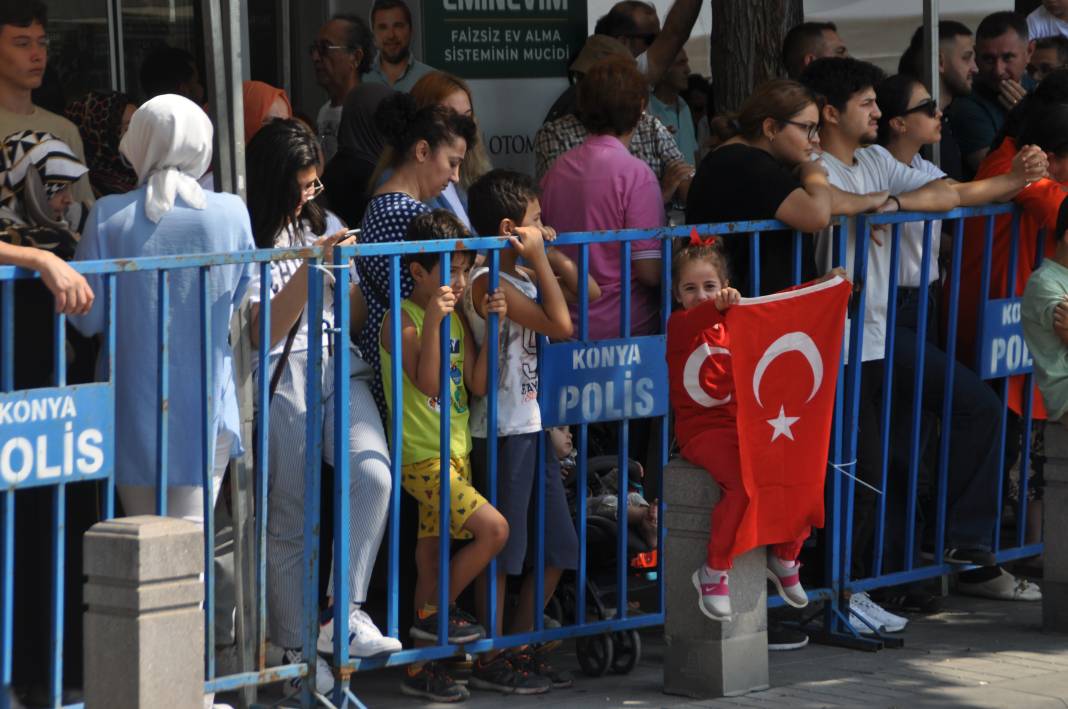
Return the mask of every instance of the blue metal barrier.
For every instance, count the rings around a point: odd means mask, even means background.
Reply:
[[[323,449],[322,420],[314,415],[307,418],[305,471],[303,663],[268,668],[266,658],[266,553],[269,408],[268,376],[256,378],[256,435],[246,446],[255,449],[256,602],[258,667],[216,678],[214,655],[213,513],[211,496],[210,323],[207,278],[210,267],[249,262],[261,271],[257,364],[261,375],[270,371],[271,261],[310,258],[308,300],[309,332],[321,332],[324,270],[333,274],[335,293],[348,293],[349,269],[321,263],[322,250],[309,248],[73,264],[81,273],[104,274],[107,318],[104,353],[116,351],[115,293],[125,272],[155,272],[161,316],[157,329],[159,378],[155,414],[158,435],[156,509],[166,511],[168,415],[166,403],[172,383],[168,376],[170,272],[198,268],[200,289],[196,311],[204,340],[201,361],[205,547],[206,625],[205,691],[222,692],[304,676],[314,678],[318,622],[319,487]],[[349,484],[349,359],[343,355],[324,359],[321,347],[308,348],[307,410],[320,410],[323,366],[332,367],[334,403],[333,573],[334,671],[340,679],[329,701],[305,682],[301,703],[362,706],[347,685],[353,672],[540,642],[662,625],[665,593],[662,554],[658,554],[656,606],[636,614],[628,610],[627,505],[628,421],[639,417],[632,407],[597,419],[618,422],[619,464],[615,582],[618,590],[615,617],[589,621],[587,605],[587,459],[589,419],[579,420],[576,519],[579,551],[573,624],[546,630],[543,619],[546,446],[544,431],[540,436],[534,501],[537,536],[534,630],[502,636],[489,626],[486,638],[460,648],[447,643],[446,613],[441,613],[436,644],[369,659],[349,658],[346,631],[351,590],[348,586]],[[904,571],[885,572],[883,554],[888,509],[881,494],[872,547],[872,573],[863,579],[852,577],[853,543],[854,476],[847,469],[856,458],[863,327],[851,328],[839,374],[826,494],[828,508],[822,585],[808,589],[810,599],[825,601],[819,623],[828,638],[848,639],[856,634],[848,624],[848,593],[941,576],[953,568],[940,561],[914,567],[922,422],[920,397],[928,289],[920,288],[918,365],[912,385]],[[832,223],[834,264],[846,265],[847,239],[866,244],[871,226],[890,226],[892,245],[883,390],[890,393],[896,384],[892,364],[901,224],[925,221],[921,278],[925,278],[933,258],[931,221],[954,222],[946,353],[950,363],[940,420],[952,416],[964,218],[988,220],[985,264],[980,278],[984,311],[990,289],[994,218],[1014,212],[1012,205],[960,209],[944,214],[860,215],[853,224],[841,217]],[[499,254],[510,245],[504,238],[475,238],[456,241],[354,245],[334,249],[334,262],[347,265],[354,258],[381,256],[390,258],[390,325],[392,401],[391,432],[403,430],[399,278],[405,254],[440,252],[442,285],[448,282],[450,254],[460,250],[485,252],[491,291],[499,282]],[[671,268],[672,239],[689,237],[691,226],[671,229],[561,234],[555,244],[578,246],[580,313],[576,324],[577,340],[589,342],[588,280],[591,245],[619,243],[622,252],[620,338],[641,347],[663,345],[664,334],[630,338],[630,250],[634,240],[659,239],[661,247],[661,334],[672,309]],[[2,491],[0,606],[0,707],[5,706],[12,679],[15,494],[28,483],[5,484]],[[389,505],[386,634],[399,638],[400,572],[400,550],[401,435],[390,436],[393,485]],[[52,704],[62,706],[62,669],[64,547],[61,534],[53,546],[50,649]],[[1000,503],[994,547],[1000,562],[1040,553],[1042,544],[1024,544],[1031,401],[1026,400],[1016,545],[1001,547]],[[701,233],[748,237],[753,294],[760,293],[760,233],[790,229],[776,220],[699,226]],[[449,606],[449,475],[441,475],[438,606]],[[934,550],[943,549],[946,535],[946,489],[950,452],[948,430],[939,439]],[[0,267],[3,353],[13,352],[14,281],[36,276],[14,267]],[[487,404],[488,500],[497,503],[497,394],[490,385]],[[347,353],[350,317],[348,297],[334,297],[333,350],[340,355]],[[891,396],[886,395],[881,410],[881,491],[885,491],[892,472],[890,449]],[[441,402],[450,402],[449,316],[441,324]],[[499,317],[487,317],[488,381],[497,381]],[[56,387],[65,386],[64,317],[55,317]],[[106,479],[103,518],[113,516],[115,487],[112,460],[90,479]],[[31,483],[52,485],[55,528],[63,527],[65,477]],[[666,408],[656,412],[660,465],[668,463],[670,434]],[[442,473],[449,470],[450,406],[442,405],[440,449]],[[802,234],[791,236],[791,274],[796,284],[802,279]],[[0,360],[0,382],[5,393],[15,389],[11,354]],[[488,568],[488,618],[496,618],[496,562]],[[858,284],[867,281],[867,248],[857,250],[852,275]],[[539,342],[539,373],[546,373],[545,357],[557,357],[562,345]],[[850,311],[853,323],[863,322],[865,289],[855,295]],[[554,405],[547,386],[538,386],[544,413]],[[654,495],[663,521],[663,476]],[[663,360],[652,367],[655,377],[665,376]],[[657,388],[666,402],[666,377]],[[1020,237],[1016,218],[1012,255]],[[663,549],[664,529],[660,523],[658,548]],[[1013,296],[1012,262],[1007,297]],[[1009,472],[1002,463],[1002,484]],[[879,645],[879,638],[858,645]],[[1008,384],[1000,383],[1003,401]]]

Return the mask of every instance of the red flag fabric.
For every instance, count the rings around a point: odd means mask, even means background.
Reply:
[[[735,539],[735,553],[804,536],[809,528],[824,526],[824,484],[847,305],[852,286],[839,276],[828,280],[763,297],[742,300],[726,312],[736,401],[741,477],[749,502]]]

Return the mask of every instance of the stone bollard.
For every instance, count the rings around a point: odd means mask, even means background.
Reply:
[[[204,568],[203,530],[200,526],[181,519],[147,516],[114,519],[96,524],[84,536],[86,586],[83,597],[88,607],[85,617],[85,705],[87,709],[122,707],[167,707],[173,709],[202,709],[204,698],[204,586],[201,578]]]
[[[734,618],[730,623],[715,622],[703,615],[698,606],[698,594],[691,581],[692,572],[705,562],[711,511],[719,499],[721,491],[707,471],[677,457],[665,467],[663,486],[666,504],[664,566],[666,589],[665,628],[664,689],[666,693],[699,698],[731,697],[769,688],[767,633],[766,551],[763,546],[736,559],[730,577],[731,602]]]
[[[1043,503],[1044,576],[1042,585],[1043,630],[1068,633],[1068,514],[1068,430],[1063,424],[1051,421],[1047,423],[1045,431],[1045,449],[1046,461],[1044,469],[1045,487]]]

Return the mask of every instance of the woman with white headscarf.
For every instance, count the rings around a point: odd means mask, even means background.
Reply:
[[[138,187],[131,192],[101,197],[90,213],[75,260],[147,257],[209,252],[236,252],[255,249],[246,205],[235,195],[204,192],[197,182],[211,161],[213,129],[204,111],[190,101],[176,95],[161,95],[146,102],[134,114],[119,149],[137,172]],[[117,329],[115,360],[116,411],[116,481],[124,510],[129,515],[153,513],[156,480],[157,340],[159,309],[156,272],[120,274],[116,279]],[[168,515],[203,523],[200,284],[198,269],[170,270],[170,301],[168,457]],[[208,273],[209,310],[211,321],[211,417],[216,437],[213,462],[213,503],[229,458],[241,452],[238,409],[228,334],[231,316],[241,301],[253,269],[247,264],[212,267]],[[104,299],[99,299],[87,316],[77,319],[75,325],[85,334],[104,332],[106,325]],[[106,379],[108,368],[103,356],[97,366],[97,379]],[[94,291],[102,293],[103,277],[91,276]]]

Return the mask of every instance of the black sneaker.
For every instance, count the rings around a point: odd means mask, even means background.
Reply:
[[[453,644],[460,644],[477,641],[485,636],[485,630],[475,622],[473,618],[453,605],[449,610],[448,627],[448,643]],[[420,618],[418,612],[410,630],[411,637],[434,642],[438,640],[438,613],[431,614],[425,618]]]
[[[942,607],[942,598],[923,590],[911,589],[896,591],[890,590],[876,598],[877,602],[884,607],[900,611],[932,614],[940,612]]]
[[[435,662],[427,662],[414,675],[406,671],[400,686],[401,693],[410,696],[423,698],[431,701],[450,703],[464,701],[470,696],[466,688],[458,684]]]
[[[808,635],[796,628],[775,622],[769,622],[767,631],[768,645],[768,651],[788,651],[800,649],[806,646],[809,641]]]
[[[971,565],[975,565],[985,567],[992,567],[997,565],[996,556],[990,551],[985,549],[973,548],[952,548],[946,550],[944,558],[945,562],[950,564]]]
[[[528,650],[515,652],[513,656],[515,662],[519,663],[525,669],[550,680],[552,688],[557,689],[569,688],[573,686],[574,680],[573,675],[568,671],[555,668],[550,664],[549,659],[550,649],[543,647],[538,647],[532,651]]]
[[[551,680],[518,666],[508,654],[502,652],[486,663],[481,657],[475,661],[468,684],[475,688],[496,691],[507,694],[526,695],[541,694],[549,691],[552,686]]]

